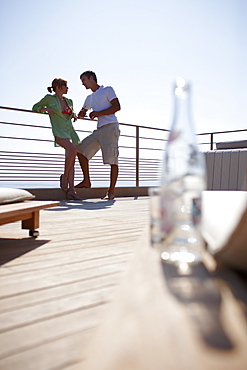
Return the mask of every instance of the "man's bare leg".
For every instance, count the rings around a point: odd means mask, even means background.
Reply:
[[[75,188],[90,188],[91,186],[90,178],[89,173],[89,165],[88,160],[85,156],[80,153],[77,153],[77,155],[83,174],[84,178],[83,181],[76,185]]]
[[[115,195],[115,186],[117,181],[118,175],[118,165],[113,164],[114,165],[111,165],[110,183],[110,185],[109,189],[107,193],[102,199],[114,199]]]

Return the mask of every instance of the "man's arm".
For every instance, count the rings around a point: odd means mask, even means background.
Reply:
[[[78,115],[78,118],[84,118],[86,114],[87,110],[88,109],[82,108]]]
[[[121,108],[118,98],[114,98],[114,99],[110,101],[111,106],[110,107],[100,111],[92,111],[89,115],[90,118],[93,119],[97,117],[99,117],[105,115],[113,114],[120,110]]]

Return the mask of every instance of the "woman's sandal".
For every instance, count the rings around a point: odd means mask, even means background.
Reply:
[[[78,195],[77,193],[68,191],[67,190],[66,195],[67,199],[72,200],[81,200],[81,199]]]
[[[68,189],[68,185],[67,184],[65,188],[63,185],[63,178],[64,174],[63,173],[60,177],[60,187],[65,193]]]

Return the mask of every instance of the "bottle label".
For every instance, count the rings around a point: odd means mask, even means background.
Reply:
[[[198,225],[201,221],[201,198],[193,198],[192,201],[192,220],[194,225]]]
[[[165,233],[165,234],[171,230],[174,224],[173,209],[174,197],[172,193],[168,191],[161,193],[161,231]]]

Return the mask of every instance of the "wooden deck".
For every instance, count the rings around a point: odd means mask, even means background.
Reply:
[[[177,267],[161,262],[159,248],[150,248],[149,221],[149,197],[120,197],[113,201],[94,199],[61,202],[61,206],[41,211],[40,235],[38,239],[29,238],[26,230],[21,230],[19,222],[0,226],[1,267],[0,274],[0,370],[232,370],[247,370],[247,291],[246,278],[247,274],[246,253],[247,192],[203,192],[203,228],[204,238],[214,250],[221,248],[217,262],[205,248],[203,262],[187,269]]]
[[[149,217],[149,204],[148,197],[130,197],[107,201],[95,199],[81,201],[62,201],[60,207],[40,211],[40,236],[36,239],[30,238],[27,231],[20,228],[20,222],[1,226],[0,233],[1,268],[0,273],[0,369],[5,370],[21,370],[72,369],[79,368],[85,362],[85,346],[109,308],[117,287],[129,265],[140,235],[147,226]]]

